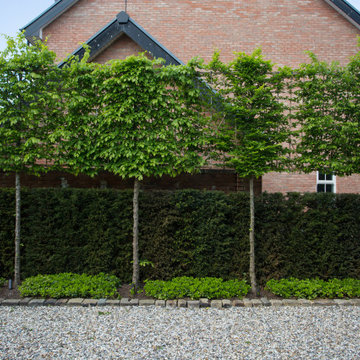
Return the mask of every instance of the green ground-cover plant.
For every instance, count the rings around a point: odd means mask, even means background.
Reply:
[[[38,275],[34,277],[30,277],[25,280],[19,288],[21,296],[35,296],[57,298],[68,297],[73,298],[77,297],[92,298],[109,298],[118,296],[117,289],[121,283],[116,276],[102,273],[95,275],[64,273],[61,274],[49,275]]]
[[[0,277],[0,287],[4,286],[4,285],[6,281],[6,279],[2,277]]]
[[[207,278],[178,277],[168,281],[154,280],[150,281],[146,281],[144,288],[146,295],[151,296],[155,298],[164,300],[188,297],[192,299],[206,298],[211,299],[239,297],[245,296],[249,292],[250,287],[245,280],[231,280],[225,281],[221,278],[205,277]]]
[[[291,297],[312,299],[319,298],[329,298],[360,297],[360,280],[350,278],[341,280],[339,279],[331,279],[327,281],[319,279],[307,279],[301,280],[294,278],[290,278],[288,279],[284,279],[278,280],[272,279],[267,282],[265,289],[270,291],[276,295],[286,298],[291,298]]]

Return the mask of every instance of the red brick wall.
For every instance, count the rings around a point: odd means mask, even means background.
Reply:
[[[100,63],[104,63],[112,59],[124,59],[129,56],[135,54],[137,54],[144,51],[139,45],[134,42],[126,35],[123,35],[101,53],[100,55],[96,57],[96,62]]]
[[[360,175],[352,175],[354,176],[344,177],[337,177],[336,180],[336,192],[339,193],[360,193]]]
[[[262,191],[287,193],[288,192],[312,192],[316,191],[316,172],[309,174],[304,174],[296,173],[292,174],[282,173],[283,174],[275,173],[270,173],[263,176],[262,187]],[[360,193],[360,175],[352,175],[354,176],[342,177],[336,176],[336,193]]]
[[[160,178],[145,178],[142,183],[142,189],[149,190],[166,190],[195,189],[218,190],[227,192],[240,191],[248,191],[249,185],[247,180],[237,178],[236,174],[230,171],[212,170],[204,170],[204,172],[195,175],[183,174],[174,178],[167,176]],[[21,174],[21,182],[22,186],[33,188],[50,187],[60,188],[62,184],[62,179],[65,179],[69,187],[80,188],[101,188],[105,182],[107,188],[122,189],[133,189],[133,180],[123,180],[119,177],[108,173],[103,173],[98,176],[92,178],[84,175],[75,176],[60,172],[51,172],[45,175],[35,176]],[[0,187],[14,187],[15,180],[13,174],[0,173]],[[254,190],[258,195],[261,191],[261,180],[256,180]]]
[[[284,193],[291,192],[312,192],[316,191],[316,173],[308,174],[292,173],[294,174],[282,173],[270,173],[263,176],[263,180],[262,187],[263,191],[272,192],[280,192]]]
[[[357,51],[356,40],[359,30],[338,13],[323,0],[240,0],[236,1],[230,0],[131,0],[128,4],[128,12],[130,16],[166,47],[182,60],[186,61],[197,55],[209,61],[215,48],[221,50],[224,60],[231,60],[234,51],[250,52],[260,45],[268,58],[279,64],[294,66],[308,59],[303,51],[309,50],[314,51],[320,58],[328,60],[339,60],[343,63]],[[116,16],[118,12],[124,10],[124,2],[116,0],[81,0],[42,31],[45,36],[49,36],[49,46],[57,52],[59,58],[63,58],[98,31]]]
[[[265,56],[280,65],[296,66],[308,59],[303,51],[309,50],[315,52],[320,58],[328,61],[337,60],[344,64],[357,52],[357,37],[359,30],[323,0],[200,0],[130,0],[128,4],[128,12],[131,17],[177,57],[185,62],[197,55],[209,61],[215,48],[220,50],[224,61],[232,60],[234,51],[252,52],[256,47],[262,47]],[[58,58],[62,59],[102,28],[124,9],[124,2],[116,0],[81,0],[43,30],[43,35],[49,37],[48,44],[50,48],[57,52]],[[264,176],[262,190],[271,192],[278,191],[282,192],[293,191],[316,191],[316,174],[277,174],[273,173]],[[104,62],[112,58],[123,58],[132,53],[138,53],[140,48],[124,35],[94,60]],[[360,176],[355,176],[348,178],[337,178],[337,192],[360,192]],[[232,187],[240,190],[239,181]]]

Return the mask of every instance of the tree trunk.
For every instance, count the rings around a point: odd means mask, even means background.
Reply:
[[[135,294],[136,294],[139,286],[139,268],[138,247],[138,208],[139,208],[138,204],[138,200],[140,184],[139,180],[135,179],[134,180],[134,184],[133,205],[133,270],[132,283],[134,287]]]
[[[14,278],[14,282],[16,287],[20,285],[20,231],[21,215],[20,210],[21,212],[21,191],[20,176],[18,172],[16,172],[15,175],[16,200],[16,210],[15,233],[15,255]]]
[[[256,295],[257,291],[256,277],[255,266],[255,248],[254,231],[255,219],[254,196],[254,177],[251,177],[250,180],[250,227],[249,231],[250,253],[250,263],[249,270],[251,286],[251,291],[253,295]]]

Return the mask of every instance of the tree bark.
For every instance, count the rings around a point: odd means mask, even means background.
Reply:
[[[254,234],[255,218],[254,195],[254,177],[250,177],[250,226],[249,232],[250,252],[250,263],[249,270],[251,286],[251,291],[253,295],[256,295],[257,291],[256,277],[255,266],[255,245]]]
[[[138,247],[138,232],[139,234],[138,225],[138,200],[140,184],[139,180],[135,179],[134,180],[134,184],[133,205],[133,270],[132,283],[134,287],[135,294],[136,294],[139,286],[139,268]]]
[[[14,282],[16,287],[20,285],[20,235],[21,213],[21,189],[20,176],[18,172],[16,172],[15,175],[16,200],[16,210],[15,233],[15,253],[14,276]]]

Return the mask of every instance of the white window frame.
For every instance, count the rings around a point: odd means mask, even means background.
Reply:
[[[328,185],[333,185],[333,193],[336,193],[336,176],[334,175],[332,175],[332,180],[321,180],[319,179],[319,175],[320,173],[324,174],[321,172],[317,171],[316,174],[316,193],[317,191],[318,193],[317,188],[319,184]],[[325,174],[325,179],[326,177],[327,174]]]

